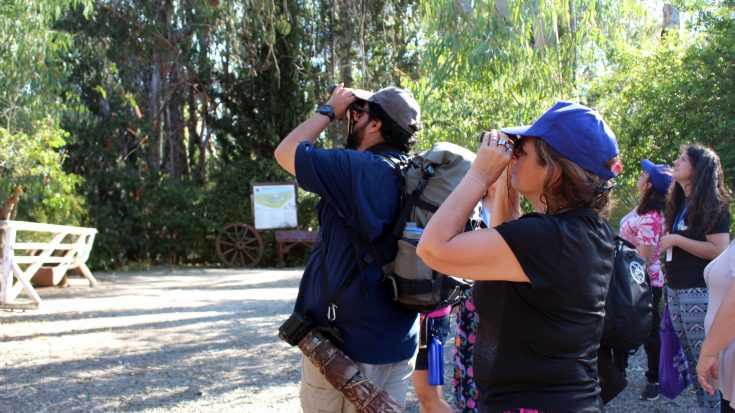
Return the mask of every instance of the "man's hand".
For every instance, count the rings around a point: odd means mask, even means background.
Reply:
[[[282,168],[292,175],[295,175],[295,155],[296,149],[300,143],[306,141],[314,143],[320,134],[326,129],[330,122],[329,117],[319,114],[315,114],[311,118],[306,120],[289,133],[281,142],[274,152],[275,158]],[[340,119],[344,118],[348,106],[357,100],[352,89],[347,89],[343,87],[343,83],[340,83],[332,93],[332,97],[328,100],[327,104],[331,105],[335,114],[335,119]]]
[[[335,119],[342,120],[346,115],[347,109],[350,104],[354,103],[357,99],[354,93],[354,90],[350,88],[344,88],[343,83],[339,83],[333,92],[330,98],[325,104],[332,106],[335,114]]]

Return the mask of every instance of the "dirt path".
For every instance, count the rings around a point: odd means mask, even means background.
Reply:
[[[44,301],[40,311],[0,312],[0,355],[0,412],[99,412],[122,411],[169,412],[232,412],[297,411],[298,352],[276,338],[277,328],[291,310],[301,271],[188,270],[184,271],[113,274],[97,274],[101,287],[90,289],[80,280],[68,288],[49,288],[39,291]]]
[[[37,311],[0,311],[0,413],[50,412],[298,412],[299,352],[278,339],[276,333],[278,327],[291,311],[302,270],[250,270],[190,269],[184,271],[96,274],[101,286],[91,290],[81,278],[72,278],[70,287],[40,289],[43,306]],[[690,412],[693,397],[689,395],[676,401],[641,402],[636,399],[642,388],[642,369],[636,366],[642,361],[638,355],[631,360],[631,387],[609,406],[608,413],[657,412]],[[412,389],[409,395],[408,412],[418,412]],[[451,372],[448,365],[446,393],[450,390]],[[445,351],[449,360],[451,349],[448,345]]]

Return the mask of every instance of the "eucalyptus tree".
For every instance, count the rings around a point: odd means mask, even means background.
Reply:
[[[79,223],[82,213],[81,202],[74,197],[79,177],[63,172],[61,168],[64,152],[59,149],[65,145],[66,134],[58,128],[57,116],[63,107],[57,95],[65,86],[65,70],[58,53],[74,45],[73,40],[67,33],[53,29],[53,23],[64,13],[71,9],[78,9],[82,15],[88,13],[91,0],[40,0],[31,2],[23,0],[7,0],[0,5],[0,211],[0,219],[14,218],[59,223]]]
[[[67,61],[75,70],[71,81],[79,92],[78,105],[72,108],[67,126],[78,139],[79,155],[104,152],[97,157],[105,161],[95,167],[102,168],[124,164],[132,168],[156,173],[165,172],[170,180],[177,182],[190,173],[192,165],[201,175],[205,158],[194,153],[206,151],[206,132],[198,127],[204,116],[198,109],[206,106],[211,91],[209,57],[215,47],[209,39],[221,16],[216,1],[170,0],[145,1],[139,0],[96,1],[93,16],[90,20],[78,15],[70,16],[62,26],[81,40],[81,46],[68,52]],[[81,159],[71,164],[75,168],[83,169],[89,166]],[[77,97],[71,94],[71,104]]]
[[[668,30],[655,47],[645,54],[625,55],[626,70],[612,76],[600,79],[592,90],[616,129],[626,155],[632,160],[646,157],[656,161],[672,163],[678,155],[680,145],[694,142],[710,146],[720,155],[727,184],[735,188],[735,146],[731,145],[735,125],[735,87],[733,81],[733,69],[735,65],[735,24],[732,13],[735,0],[714,2],[696,1],[678,3],[682,10],[692,16],[683,31]],[[631,182],[636,178],[628,171],[623,178]]]
[[[418,57],[415,47],[418,15],[415,11],[415,0],[328,0],[316,1],[291,0],[280,3],[254,1],[224,2],[225,7],[233,9],[231,26],[242,20],[243,32],[226,28],[224,60],[219,77],[222,116],[216,122],[224,157],[228,159],[238,159],[248,154],[270,158],[272,151],[283,136],[315,109],[316,102],[327,100],[329,86],[342,81],[348,86],[372,89],[413,79],[418,76]],[[339,137],[344,134],[344,125],[335,122],[327,132],[328,138],[335,146]]]
[[[91,0],[41,0],[32,2],[21,0],[3,1],[0,10],[0,125],[12,133],[18,130],[32,130],[34,121],[50,116],[54,118],[59,108],[57,97],[59,90],[63,85],[63,69],[57,53],[71,46],[72,40],[68,33],[52,29],[53,24],[63,13],[72,8],[82,9],[84,14],[88,14]]]
[[[421,9],[423,20],[424,75],[419,88],[420,101],[427,114],[427,135],[433,140],[448,140],[472,146],[480,130],[511,124],[529,123],[557,99],[577,100],[589,104],[587,93],[592,80],[616,68],[619,51],[647,43],[657,32],[655,20],[643,1],[625,0],[567,0],[553,1],[519,0],[478,1],[464,0],[423,0]]]

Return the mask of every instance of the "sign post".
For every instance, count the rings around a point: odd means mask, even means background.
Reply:
[[[298,227],[297,207],[297,197],[296,184],[287,182],[275,182],[271,183],[252,183],[251,202],[256,230],[286,228],[294,228]]]

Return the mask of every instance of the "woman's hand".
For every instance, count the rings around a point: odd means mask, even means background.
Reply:
[[[670,249],[674,247],[679,247],[679,241],[682,236],[678,234],[667,234],[662,236],[660,242],[660,251],[665,251]]]
[[[711,377],[718,380],[719,362],[718,355],[709,355],[701,352],[696,368],[697,378],[705,391],[710,395],[714,395],[715,390],[708,380]]]
[[[513,144],[505,134],[496,130],[492,130],[489,132],[483,132],[482,142],[477,152],[477,156],[468,174],[472,174],[475,178],[479,179],[488,186],[494,183],[512,159],[513,151]]]
[[[729,233],[718,233],[714,234],[707,234],[704,241],[695,240],[679,234],[670,234],[664,235],[661,239],[660,251],[664,251],[677,247],[697,257],[708,260],[712,260],[725,250],[730,242]]]

